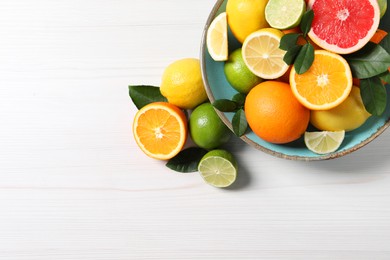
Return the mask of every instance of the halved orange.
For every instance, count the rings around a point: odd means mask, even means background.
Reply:
[[[316,50],[313,64],[312,65],[309,70],[302,74],[298,74],[293,67],[290,73],[290,83],[293,93],[300,103],[306,107],[313,110],[326,110],[335,107],[344,101],[348,96],[352,88],[353,82],[351,70],[346,60],[341,55],[323,50]]]
[[[167,160],[173,157],[179,153],[185,144],[187,136],[187,121],[184,112],[176,106],[166,102],[154,102],[142,107],[136,114],[133,123],[133,135],[138,145],[145,154],[153,158],[163,160]]]

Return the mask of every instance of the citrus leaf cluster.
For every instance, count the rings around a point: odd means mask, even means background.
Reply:
[[[289,33],[284,35],[281,40],[279,48],[286,51],[283,60],[289,65],[293,64],[295,69],[298,74],[302,74],[306,72],[311,66],[314,60],[314,48],[307,38],[307,35],[310,30],[311,26],[314,16],[313,10],[309,10],[304,13],[301,21],[300,26],[302,33]],[[302,45],[298,44],[298,39],[301,37],[306,40],[306,43]]]

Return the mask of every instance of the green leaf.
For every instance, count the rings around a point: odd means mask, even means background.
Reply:
[[[390,84],[390,72],[388,71],[385,72],[377,76],[381,77],[379,78],[382,80],[387,84]]]
[[[300,28],[303,33],[303,34],[305,38],[311,28],[312,22],[314,18],[314,13],[312,9],[311,9],[307,11],[306,11],[302,17],[300,25]]]
[[[387,100],[387,94],[385,86],[381,82],[380,77],[374,77],[372,78],[364,79],[360,80],[360,88],[362,100],[365,107],[367,111],[373,115],[379,116],[385,111]]]
[[[129,95],[137,108],[140,109],[144,106],[150,103],[155,102],[161,101],[163,102],[167,102],[167,100],[160,92],[160,91],[159,87],[146,85],[130,85],[129,88]]]
[[[215,108],[222,112],[232,112],[236,111],[237,107],[237,103],[231,100],[225,99],[218,99],[220,100],[215,100],[212,104]]]
[[[240,137],[241,136],[245,133],[248,127],[248,124],[246,119],[244,110],[243,109],[239,109],[234,115],[232,119],[232,124],[233,130],[236,136]]]
[[[291,48],[295,46],[296,46],[297,40],[301,34],[297,33],[289,33],[282,36],[279,47],[280,49],[288,51]]]
[[[384,48],[379,45],[369,42],[362,49],[355,53],[345,56],[346,59],[350,66],[353,76],[360,79],[364,79],[373,77],[378,75],[386,71],[390,65],[390,55]]]
[[[289,65],[293,64],[298,54],[302,48],[302,46],[300,45],[295,45],[295,46],[289,49],[285,54],[283,58],[284,62]]]
[[[312,44],[308,43],[306,43],[300,50],[296,58],[294,63],[294,67],[296,71],[298,74],[302,74],[306,72],[311,66],[314,60],[314,48]]]
[[[232,101],[236,102],[236,103],[239,108],[243,107],[245,102],[246,96],[247,95],[242,93],[238,93],[236,94],[232,97]]]
[[[208,152],[207,150],[199,147],[191,147],[186,149],[185,149],[180,152],[174,157],[169,160],[166,164],[167,167],[175,171],[185,173],[198,171],[198,165],[203,156]]]
[[[379,45],[385,49],[389,54],[390,52],[390,37],[388,33],[380,42]]]

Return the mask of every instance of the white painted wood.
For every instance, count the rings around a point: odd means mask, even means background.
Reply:
[[[171,62],[179,58],[199,56],[200,40],[204,24],[215,2],[208,0],[187,1],[171,0],[1,0],[0,8],[0,260],[58,260],[190,259],[390,259],[390,135],[389,130],[361,150],[337,160],[318,162],[298,162],[279,159],[255,150],[236,138],[231,141],[229,148],[237,157],[241,168],[237,183],[231,190],[216,189],[206,185],[196,173],[180,174],[165,168],[164,163],[147,158],[137,147],[132,137],[131,122],[136,110],[128,97],[127,88],[129,84],[159,84],[163,69]]]

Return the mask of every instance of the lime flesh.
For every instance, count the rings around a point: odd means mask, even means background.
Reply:
[[[344,139],[345,135],[345,131],[343,130],[341,131],[329,131],[309,132],[305,132],[304,137],[304,141],[308,149],[315,153],[320,154],[327,154],[336,151],[340,146]]]
[[[205,182],[215,187],[227,187],[231,185],[236,180],[237,172],[237,164],[232,154],[225,150],[217,149],[218,150],[213,150],[207,153],[201,160],[198,167],[198,170]]]
[[[271,27],[282,30],[292,28],[298,26],[304,13],[306,9],[306,4],[304,0],[269,0],[265,9],[265,16],[267,21]]]

